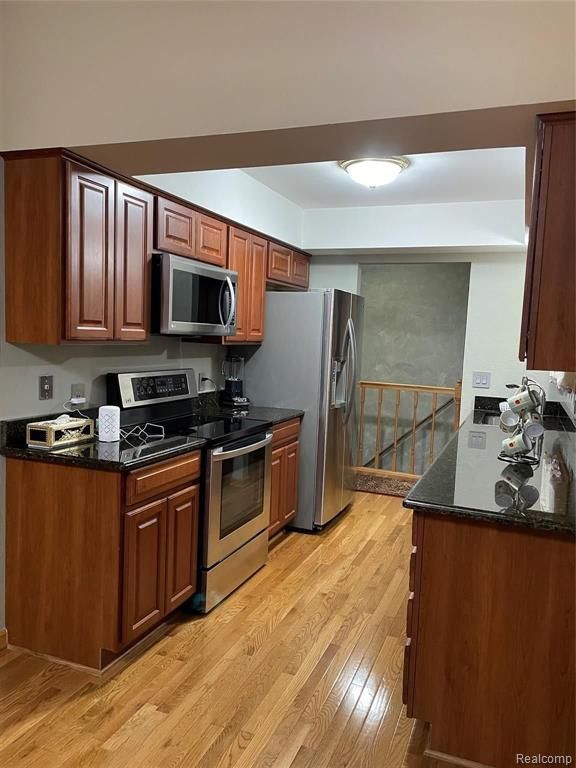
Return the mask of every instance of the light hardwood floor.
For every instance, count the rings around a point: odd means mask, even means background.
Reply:
[[[402,668],[410,539],[410,513],[402,509],[400,499],[359,493],[353,507],[342,519],[320,535],[287,534],[272,550],[268,565],[207,617],[178,620],[168,634],[109,679],[101,679],[28,655],[8,650],[0,651],[0,765],[45,768],[265,768],[395,768],[432,768],[437,763],[420,757],[424,731],[406,718],[401,701]]]

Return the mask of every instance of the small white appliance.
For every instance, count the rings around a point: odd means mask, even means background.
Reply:
[[[120,440],[120,407],[112,405],[107,405],[99,408],[98,415],[98,439],[102,442],[116,442]]]

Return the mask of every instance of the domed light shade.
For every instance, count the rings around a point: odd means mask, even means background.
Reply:
[[[340,163],[340,165],[351,177],[355,181],[365,186],[373,189],[387,184],[393,181],[406,168],[410,165],[410,161],[404,157],[391,157],[389,158],[371,158],[352,160]]]

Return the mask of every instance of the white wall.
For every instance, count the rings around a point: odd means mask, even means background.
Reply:
[[[446,247],[502,247],[524,244],[525,222],[524,200],[487,201],[435,204],[314,209],[304,210],[303,246],[310,250],[393,248]]]
[[[84,2],[11,0],[5,4],[2,69],[5,74],[4,121],[4,148],[72,145],[227,133],[452,111],[575,98],[573,2],[528,2],[471,0],[467,2],[352,2],[173,2],[166,0],[131,2],[88,0]]]
[[[314,256],[311,262],[310,273],[310,289],[323,289],[334,288],[354,293],[359,293],[360,283],[359,285],[360,273],[359,264],[352,262],[342,257],[320,256]]]
[[[463,375],[462,408],[463,418],[472,409],[474,394],[495,396],[506,395],[505,384],[510,383],[519,383],[521,378],[526,372],[526,366],[518,360],[519,343],[523,298],[523,289],[526,261],[524,254],[495,254],[475,258],[471,263],[470,284]],[[492,375],[490,390],[472,389],[472,371],[489,371]],[[529,374],[541,383],[553,399],[558,400],[560,395],[550,387],[548,372],[533,372]]]
[[[170,174],[157,174],[137,177],[142,180],[236,221],[297,246],[302,246],[302,228],[303,212],[300,207],[238,169]]]

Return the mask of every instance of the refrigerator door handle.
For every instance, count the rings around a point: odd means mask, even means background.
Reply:
[[[355,393],[357,385],[357,352],[355,331],[353,321],[349,317],[346,328],[346,333],[348,342],[347,355],[350,354],[350,363],[351,373],[349,378],[350,386],[347,386],[346,399],[346,409],[344,415],[344,424],[348,424],[353,408]]]

